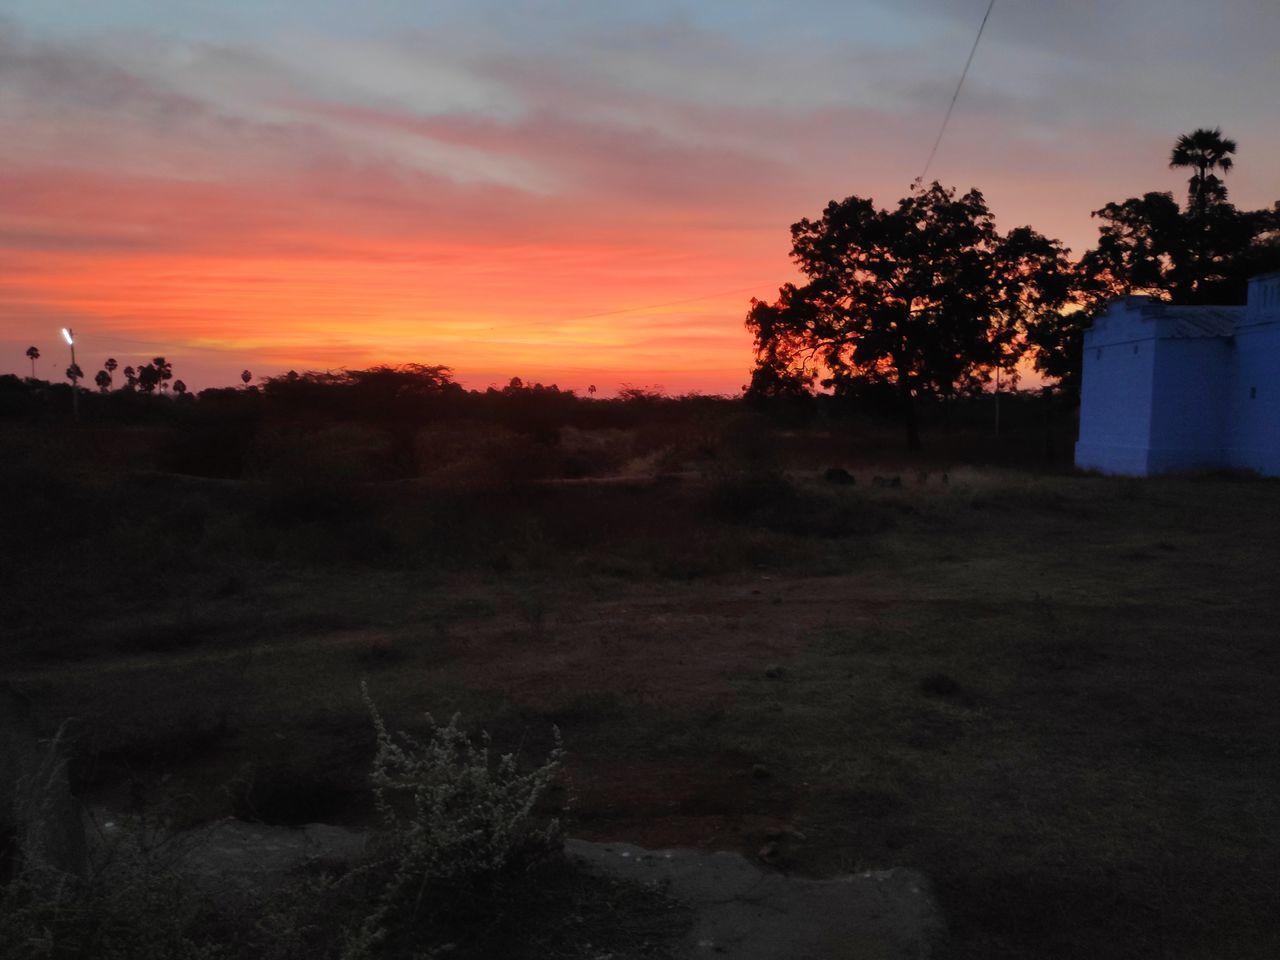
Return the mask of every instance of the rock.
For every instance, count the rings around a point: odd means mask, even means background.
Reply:
[[[690,904],[696,914],[693,927],[674,955],[679,960],[691,960],[717,953],[744,960],[925,960],[942,931],[942,924],[926,878],[915,871],[900,869],[870,872],[824,880],[791,877],[762,868],[736,853],[677,850],[651,851],[619,843],[593,843],[570,839],[565,850],[589,871],[642,883],[667,882],[667,893]]]
[[[853,475],[843,468],[833,466],[826,469],[824,473],[824,479],[829,483],[836,485],[856,485],[856,479]]]
[[[227,818],[181,835],[188,852],[182,870],[203,888],[253,896],[277,886],[292,872],[310,863],[353,864],[365,855],[367,840],[365,833],[316,822],[299,827],[265,825]]]

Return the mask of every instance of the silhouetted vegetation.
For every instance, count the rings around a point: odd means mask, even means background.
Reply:
[[[928,395],[945,400],[979,391],[998,369],[1010,369],[1021,352],[1026,330],[1043,313],[1061,309],[1070,294],[1069,267],[1062,246],[1024,227],[1001,237],[980,193],[974,189],[960,197],[936,182],[914,191],[891,210],[877,209],[871,200],[855,197],[829,204],[819,221],[802,220],[792,226],[792,257],[809,280],[804,286],[784,285],[775,304],[754,301],[746,324],[755,337],[757,362],[750,393],[792,397],[827,372],[824,384],[841,394],[851,382],[889,383],[896,390],[910,447],[919,447],[917,397]]]
[[[912,447],[919,445],[917,410],[923,398],[941,402],[982,391],[1000,374],[1015,384],[1017,360],[1029,355],[1036,369],[1069,393],[1078,388],[1082,330],[1112,299],[1130,293],[1148,293],[1179,303],[1242,304],[1249,277],[1280,268],[1280,200],[1270,209],[1243,212],[1230,204],[1225,183],[1213,171],[1229,172],[1237,145],[1218,131],[1201,129],[1177,139],[1169,165],[1193,169],[1184,210],[1170,193],[1154,192],[1105,206],[1093,214],[1101,220],[1098,245],[1072,263],[1062,245],[1025,226],[999,235],[979,190],[960,195],[937,184],[919,185],[893,209],[878,209],[870,199],[855,196],[829,204],[818,221],[803,219],[792,226],[792,258],[807,277],[805,285],[783,285],[775,302],[753,300],[745,323],[754,336],[756,358],[748,398],[800,403],[819,382],[838,396],[876,397],[882,405],[894,398]]]

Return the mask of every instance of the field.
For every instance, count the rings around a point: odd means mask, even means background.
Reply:
[[[874,455],[834,428],[724,423],[679,456],[652,438],[602,469],[519,478],[492,448],[407,479],[376,482],[335,468],[332,449],[292,452],[251,480],[187,476],[138,459],[159,434],[45,432],[14,424],[5,433],[0,671],[30,698],[46,733],[71,716],[74,785],[88,801],[108,805],[169,802],[188,823],[233,813],[274,823],[364,823],[372,736],[358,689],[362,677],[392,722],[412,730],[423,710],[489,731],[497,749],[544,755],[557,725],[568,751],[567,774],[554,797],[575,837],[742,851],[797,873],[824,875],[902,864],[929,874],[950,927],[942,958],[1280,957],[1280,694],[1280,590],[1280,485],[1230,476],[1139,481]],[[572,436],[581,451],[635,441],[617,432]],[[857,483],[833,484],[822,476],[825,466],[844,465]]]

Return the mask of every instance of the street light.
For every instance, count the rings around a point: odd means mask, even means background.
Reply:
[[[78,379],[74,374],[77,370],[75,356],[75,347],[73,333],[70,328],[62,328],[61,332],[66,342],[70,348],[71,362],[70,372],[74,375],[71,376],[73,408],[73,419],[78,421]]]

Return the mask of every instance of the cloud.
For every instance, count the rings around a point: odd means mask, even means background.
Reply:
[[[0,322],[36,331],[63,314],[124,338],[246,351],[266,363],[334,365],[334,358],[419,359],[495,371],[501,363],[553,379],[555,368],[724,371],[749,365],[749,343],[740,326],[750,291],[767,296],[788,276],[788,224],[854,192],[888,206],[905,193],[927,154],[984,8],[983,1],[689,3],[667,0],[624,8],[586,2],[374,0],[364,6],[276,4],[156,7],[138,3],[16,6],[0,36]],[[1089,210],[1146,189],[1182,189],[1183,177],[1164,168],[1172,137],[1198,124],[1220,124],[1242,143],[1231,194],[1244,205],[1268,204],[1280,193],[1270,92],[1280,86],[1277,27],[1265,4],[1240,1],[1221,10],[1144,3],[1068,5],[1039,1],[998,6],[931,175],[984,190],[1003,227],[1027,222],[1083,250],[1096,234]],[[1189,26],[1198,33],[1191,42],[1171,36]]]

